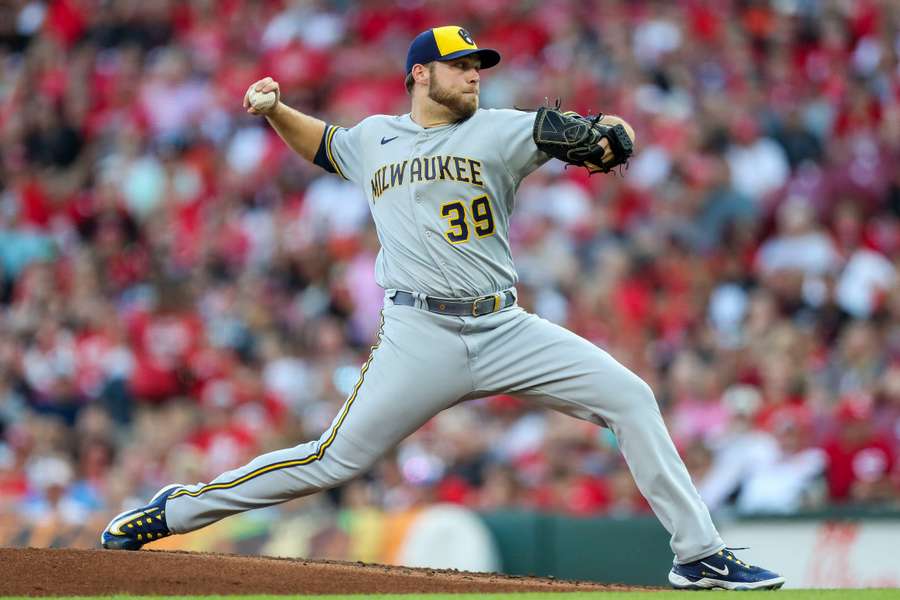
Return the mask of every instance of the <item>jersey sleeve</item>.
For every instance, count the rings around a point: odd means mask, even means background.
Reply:
[[[515,178],[517,182],[548,161],[551,157],[539,149],[533,140],[533,130],[536,113],[531,111],[523,111],[512,109],[499,109],[492,112],[491,119],[494,126],[494,134],[504,162],[511,175]]]
[[[361,170],[362,153],[360,139],[362,123],[348,129],[335,125],[327,124],[319,147],[313,162],[327,171],[338,175],[347,180],[358,181]]]

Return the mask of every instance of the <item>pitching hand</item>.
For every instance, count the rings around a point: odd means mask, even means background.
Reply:
[[[280,98],[280,87],[278,82],[269,77],[265,77],[250,86],[243,99],[243,107],[246,108],[248,113],[254,115],[265,115],[272,112],[278,105]],[[250,103],[249,96],[251,90],[263,93],[274,91],[276,95],[276,102],[270,107],[264,110],[260,110],[253,107]]]

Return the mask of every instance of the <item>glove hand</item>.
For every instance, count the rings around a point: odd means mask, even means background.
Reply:
[[[533,138],[538,148],[553,157],[572,165],[585,167],[592,174],[598,172],[608,172],[618,165],[626,164],[633,152],[634,131],[622,118],[612,116],[598,117],[583,117],[572,111],[562,112],[557,107],[541,107],[537,110],[533,131]]]
[[[590,174],[601,172],[603,173],[607,172],[617,165],[627,161],[616,161],[615,151],[611,145],[608,137],[603,136],[600,140],[598,144],[604,151],[599,165],[586,160],[584,164]],[[631,142],[632,152],[634,147],[636,137],[634,130],[630,124],[622,118],[612,115],[604,115],[596,124],[612,128],[617,125],[621,125]],[[594,117],[590,115],[584,118],[592,121]]]

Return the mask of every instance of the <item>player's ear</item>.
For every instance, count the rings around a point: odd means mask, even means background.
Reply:
[[[424,65],[420,64],[415,64],[413,67],[411,72],[415,82],[419,83],[428,84],[430,79],[430,72],[428,68]]]

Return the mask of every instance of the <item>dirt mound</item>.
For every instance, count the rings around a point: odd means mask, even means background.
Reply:
[[[147,550],[137,552],[63,549],[22,549],[0,548],[0,596],[30,595],[34,596],[128,594],[153,595],[248,594],[363,594],[386,593],[483,593],[498,592],[626,590],[635,588],[529,577],[517,577],[354,563]]]

